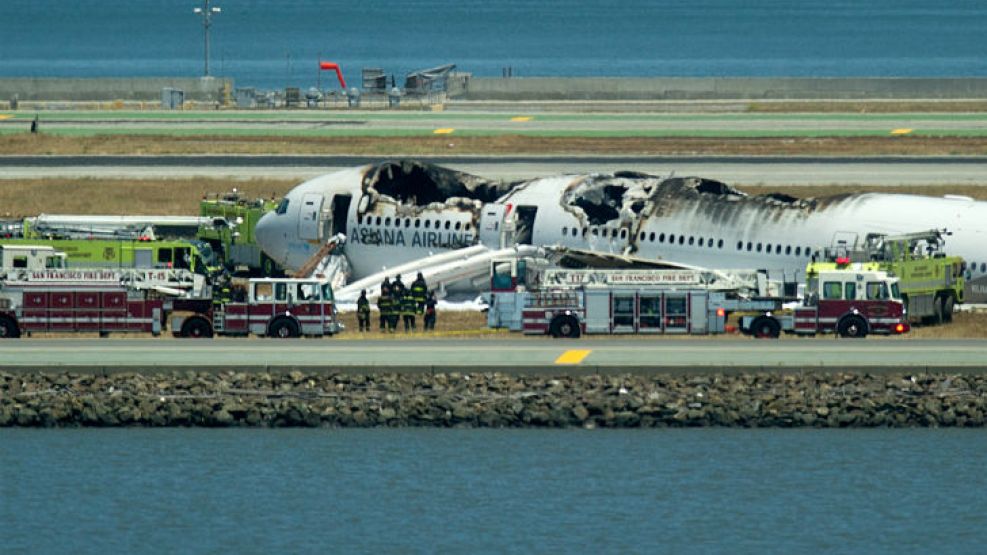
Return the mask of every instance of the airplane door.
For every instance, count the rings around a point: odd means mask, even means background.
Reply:
[[[508,215],[509,205],[492,203],[488,203],[483,206],[481,213],[479,229],[479,239],[482,244],[492,249],[497,249],[502,248],[508,243],[513,243],[513,223],[504,220]]]
[[[299,228],[298,227],[299,238],[303,240],[319,240],[319,221],[323,203],[323,195],[316,193],[308,193],[303,196],[302,205],[300,209]]]
[[[332,204],[332,224],[329,236],[333,236],[340,233],[347,234],[347,222],[349,209],[352,196],[338,194],[334,196]]]

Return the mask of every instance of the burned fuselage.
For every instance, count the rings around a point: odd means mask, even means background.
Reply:
[[[445,251],[482,243],[493,249],[517,244],[558,245],[584,250],[630,255],[712,268],[802,271],[814,252],[840,241],[852,243],[870,233],[897,233],[947,227],[953,232],[951,243],[963,257],[982,250],[987,231],[987,203],[891,194],[858,194],[801,199],[781,194],[750,196],[722,182],[696,177],[663,177],[632,172],[547,177],[512,183],[503,183],[424,163],[412,161],[392,161],[345,170],[310,180],[290,192],[275,215],[265,216],[257,230],[258,241],[268,255],[289,268],[299,267],[335,232],[349,236],[346,252],[356,278]]]

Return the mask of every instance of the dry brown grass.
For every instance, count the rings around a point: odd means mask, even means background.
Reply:
[[[83,137],[19,134],[0,136],[0,155],[142,155],[171,154],[183,155],[220,154],[340,154],[376,156],[474,154],[586,154],[609,155],[987,155],[987,137],[940,137],[918,136],[881,137],[757,138],[561,137],[540,137],[509,135],[482,137],[459,136],[411,137],[305,137],[163,136],[123,135]]]
[[[56,178],[52,179],[22,179],[0,180],[0,218],[19,218],[45,213],[80,214],[121,214],[190,215],[198,213],[198,202],[203,195],[227,191],[235,186],[249,197],[279,197],[296,185],[300,180],[257,179],[241,181],[237,180],[208,178],[178,179],[131,179]],[[871,191],[889,193],[895,192],[939,196],[947,194],[966,195],[979,200],[987,200],[987,188],[974,185],[884,186],[824,185],[820,186],[742,186],[743,191],[753,194],[778,192],[804,197]]]
[[[117,214],[192,215],[198,213],[198,202],[205,194],[226,192],[235,186],[249,197],[281,197],[299,181],[293,180],[260,179],[243,181],[220,179],[150,179],[142,180],[66,179],[0,180],[0,217],[17,218],[36,215],[40,213],[81,214]]]

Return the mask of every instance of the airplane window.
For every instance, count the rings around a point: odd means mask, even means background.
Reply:
[[[436,219],[434,225],[435,229],[440,229],[441,227],[441,221]]]
[[[626,239],[627,237],[627,230],[625,229],[621,229],[620,232],[620,238],[622,239]]]
[[[406,218],[405,221],[405,226],[406,228],[410,228],[411,226],[411,220],[410,218]]]
[[[588,228],[587,227],[583,227],[585,228],[582,228],[582,236],[584,237],[586,236],[588,232]]]
[[[415,228],[419,228],[421,225],[421,220],[418,218],[417,217],[414,221],[414,226]]]
[[[738,241],[737,246],[737,250],[742,250],[743,248],[743,243],[742,241]]]
[[[694,243],[694,238],[693,236],[689,236],[688,241],[688,243],[691,247]]]
[[[470,231],[471,227],[471,225],[470,223],[466,223],[464,226],[464,230],[466,231]]]
[[[454,228],[457,231],[461,229],[461,222],[456,222]]]
[[[698,246],[701,247],[704,245],[704,239],[700,237],[698,240]]]
[[[751,251],[753,246],[752,242],[747,242],[746,249],[749,253]]]
[[[276,214],[281,215],[286,213],[289,203],[289,198],[283,198],[275,210]]]
[[[382,220],[380,216],[377,216],[376,219],[376,226],[381,226]]]
[[[769,244],[766,245],[766,250],[765,252],[769,254],[772,252],[772,246]]]
[[[785,251],[785,255],[790,255],[792,250],[790,245],[786,245]]]
[[[675,235],[673,234],[669,234],[668,237],[668,241],[670,244],[674,244],[675,242]]]
[[[391,224],[391,219],[390,217],[386,217],[384,221],[384,226],[390,226]]]
[[[804,252],[805,252],[806,257],[811,256],[811,249],[810,247],[806,247]]]
[[[450,221],[446,221],[444,226],[446,230],[450,229],[451,222]]]
[[[678,243],[681,245],[683,245],[685,240],[685,236],[680,235],[678,238]]]
[[[563,227],[562,230],[562,236],[564,237],[568,235],[568,229],[567,227]]]
[[[425,221],[424,219],[424,227],[427,229],[431,227],[431,221],[426,219]]]
[[[801,247],[798,247],[798,245],[795,249],[795,254],[796,256],[800,256]]]
[[[987,263],[981,263],[980,266],[980,272],[982,273],[987,272]]]
[[[762,243],[757,243],[756,246],[756,251],[758,252],[762,252]]]
[[[665,240],[665,235],[664,233],[660,233],[658,237],[659,242],[663,243]],[[654,241],[654,233],[652,233],[651,236],[651,241]]]
[[[618,229],[615,228],[611,230],[611,237],[613,238],[617,238],[618,234]]]
[[[639,239],[639,241],[644,241],[646,238],[646,233],[644,232],[640,232]]]
[[[777,254],[781,254],[782,250],[782,248],[780,244],[777,244],[775,247],[775,253]]]
[[[599,235],[599,231],[598,228],[594,227],[593,229],[592,227],[592,235],[597,236]]]

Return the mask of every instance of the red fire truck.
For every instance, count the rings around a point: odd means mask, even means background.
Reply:
[[[814,335],[818,333],[836,333],[843,337],[862,338],[869,334],[882,334],[886,335],[906,333],[910,330],[900,293],[898,279],[891,277],[885,271],[861,271],[853,272],[835,270],[819,272],[807,281],[805,298],[799,305],[787,313],[775,312],[765,312],[758,315],[746,316],[741,319],[741,330],[750,335],[763,338],[777,338],[782,332],[803,335]]]
[[[98,332],[101,336],[119,332],[143,332],[158,335],[164,329],[170,315],[174,334],[183,337],[210,337],[214,335],[268,335],[284,337],[332,335],[341,329],[334,306],[331,287],[316,280],[294,279],[254,279],[248,283],[249,298],[242,301],[218,302],[213,299],[210,288],[182,270],[73,270],[21,271],[0,276],[0,338],[15,338],[25,333],[54,332]]]
[[[221,303],[176,299],[170,304],[172,333],[177,337],[211,337],[215,335],[236,335],[245,336],[249,334],[286,338],[291,337],[332,335],[342,330],[334,304],[332,288],[329,283],[314,279],[261,278],[249,280],[245,300]]]

